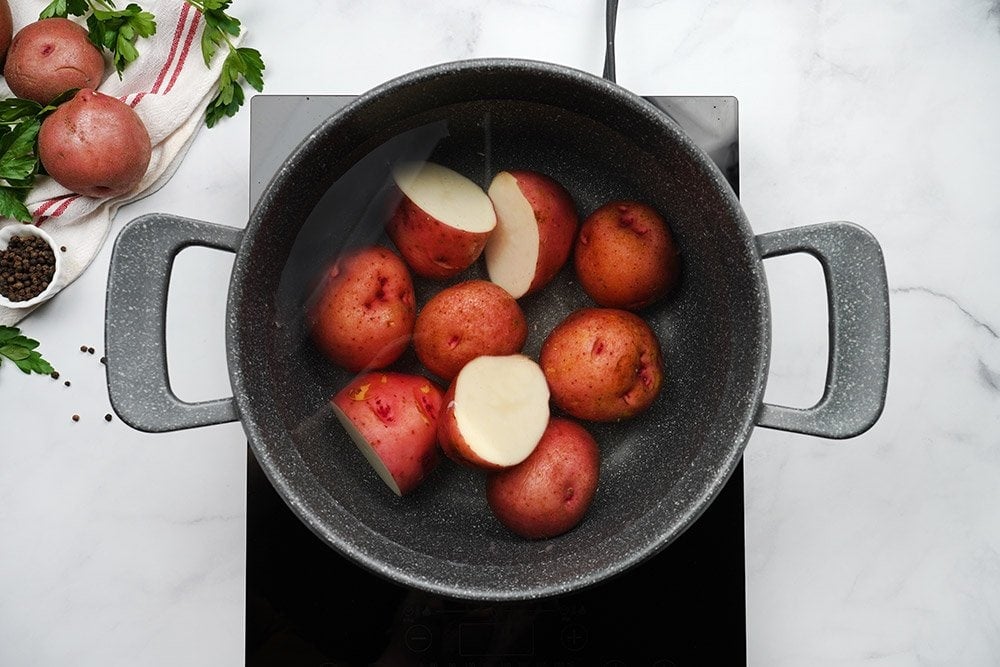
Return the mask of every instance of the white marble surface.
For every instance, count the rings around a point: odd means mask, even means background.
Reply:
[[[886,411],[872,431],[852,440],[836,442],[757,429],[746,452],[748,663],[757,666],[1000,665],[1000,274],[995,256],[1000,248],[1000,166],[1000,3],[982,0],[789,2],[623,0],[618,17],[618,82],[639,93],[733,95],[740,99],[741,198],[756,232],[834,219],[852,220],[870,229],[884,246],[891,290],[893,355]],[[102,366],[104,292],[111,241],[83,276],[21,324],[63,374],[59,381],[25,376],[5,364],[0,375],[0,665],[239,665],[243,663],[245,437],[237,423],[172,434],[147,435],[102,418],[110,410]],[[266,93],[355,93],[422,65],[475,56],[515,56],[541,59],[600,73],[603,62],[603,2],[545,0],[328,2],[240,0],[232,10],[251,30],[247,41],[267,58]],[[221,314],[231,258],[211,250],[181,252],[172,290],[168,339],[175,390],[193,401],[227,394]],[[247,219],[249,119],[246,113],[201,133],[173,179],[155,195],[120,210],[111,233],[142,212],[165,211],[241,227]],[[776,321],[768,401],[804,406],[819,397],[825,370],[825,310],[818,264],[798,257],[767,262]]]

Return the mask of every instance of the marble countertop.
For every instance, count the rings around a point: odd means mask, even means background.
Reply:
[[[892,337],[889,389],[884,414],[871,431],[847,441],[831,441],[757,428],[745,450],[748,663],[770,667],[864,665],[1000,665],[1000,269],[1000,206],[996,149],[1000,144],[1000,5],[992,0],[869,2],[671,2],[641,0],[620,3],[617,43],[617,83],[643,95],[735,95],[740,105],[741,200],[756,233],[830,220],[851,220],[874,232],[885,252],[891,297]],[[102,364],[105,291],[112,239],[132,217],[158,210],[240,227],[248,218],[249,113],[201,131],[173,178],[157,193],[120,209],[104,248],[82,277],[20,324],[62,373],[59,382],[0,368],[0,535],[0,665],[241,665],[244,653],[245,435],[237,423],[166,434],[143,434],[112,419]],[[246,43],[264,53],[266,94],[354,94],[421,66],[470,57],[530,57],[600,73],[603,67],[604,3],[541,0],[336,2],[240,0],[231,10],[249,29]],[[229,395],[222,326],[231,255],[195,248],[178,255],[168,308],[167,344],[173,389],[182,399],[194,401]],[[822,395],[827,347],[826,308],[820,266],[807,256],[794,256],[766,262],[774,315],[772,361],[766,401],[805,407]]]

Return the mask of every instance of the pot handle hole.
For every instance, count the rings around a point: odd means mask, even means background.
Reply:
[[[850,438],[865,432],[877,421],[884,407],[889,370],[889,306],[887,278],[882,250],[872,234],[856,224],[847,222],[830,222],[762,234],[755,237],[761,259],[802,252],[815,256],[822,266],[828,299],[830,341],[826,383],[823,395],[816,405],[804,409],[784,407],[763,402],[756,419],[759,426],[836,439]]]
[[[168,377],[166,353],[166,310],[170,276],[175,256],[186,247],[199,246],[237,252],[244,230],[160,213],[142,215],[127,224],[116,239],[111,256],[106,302],[105,337],[107,382],[112,407],[123,421],[139,431],[163,432],[234,421],[238,419],[233,397],[191,403],[180,400],[171,390]]]

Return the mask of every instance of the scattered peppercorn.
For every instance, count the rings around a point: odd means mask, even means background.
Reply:
[[[87,352],[88,346],[84,345],[83,344],[80,348],[80,351],[83,352]]]
[[[105,364],[106,364],[106,357],[104,356],[103,355],[100,359],[100,363]]]
[[[88,353],[92,355],[93,354],[95,353],[95,349],[92,347],[88,347],[87,350]]]
[[[53,379],[57,379],[61,376],[60,375],[58,371],[52,371],[54,372],[50,373],[50,377]]]
[[[55,255],[48,243],[40,237],[24,235],[10,237],[6,250],[0,250],[0,294],[13,302],[27,301],[42,293],[48,286],[54,276],[55,268]]]
[[[74,414],[72,417],[72,419],[74,422],[78,422],[80,420],[80,416],[78,414]]]
[[[105,415],[105,421],[110,422],[111,422],[113,418],[111,414],[109,413]]]
[[[66,245],[65,247],[64,245],[60,247],[60,251],[62,252],[66,252],[67,250]]]
[[[68,387],[71,386],[71,382],[68,380],[64,382],[64,385]]]

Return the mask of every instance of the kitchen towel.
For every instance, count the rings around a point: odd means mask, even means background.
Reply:
[[[136,43],[140,56],[125,68],[120,79],[106,56],[108,66],[99,92],[117,97],[134,109],[148,129],[152,145],[152,156],[145,176],[132,192],[108,200],[75,195],[47,176],[38,177],[26,201],[34,223],[48,232],[62,251],[63,275],[57,287],[57,293],[83,273],[106,241],[112,220],[120,206],[151,194],[170,179],[204,122],[205,110],[216,92],[227,48],[219,49],[207,67],[199,44],[204,21],[200,13],[183,0],[139,0],[141,7],[155,16],[157,33]],[[18,0],[10,2],[14,32],[37,19],[49,0]],[[0,307],[0,325],[15,325],[34,309],[15,309]],[[2,81],[0,95],[5,98],[14,96]],[[2,219],[0,225],[25,224],[9,219]],[[230,40],[237,46],[242,36]]]

